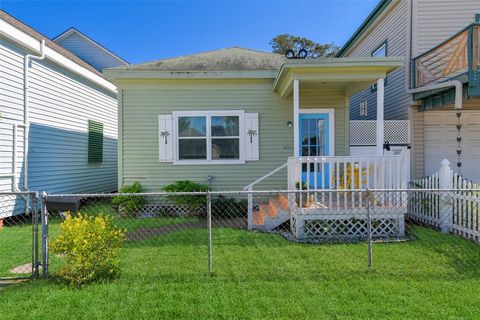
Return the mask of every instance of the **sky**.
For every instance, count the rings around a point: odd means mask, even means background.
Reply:
[[[235,1],[231,0],[217,1],[124,1],[99,0],[81,1],[40,1],[0,0],[0,8],[50,38],[55,37],[70,27],[74,27],[101,44],[130,63],[137,63],[229,47],[237,46],[271,52],[270,40],[278,34],[287,33],[305,37],[320,43],[334,43],[340,46],[344,44],[377,4],[380,0],[332,0],[288,1],[284,0],[270,1]]]

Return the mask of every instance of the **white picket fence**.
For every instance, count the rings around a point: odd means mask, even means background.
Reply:
[[[465,238],[474,240],[480,242],[480,184],[469,181],[456,173],[450,168],[450,164],[448,160],[443,160],[442,165],[439,171],[428,177],[411,181],[410,183],[411,191],[409,196],[408,217],[415,220],[438,228],[445,233],[452,233],[457,234]],[[414,191],[415,187],[420,191]]]

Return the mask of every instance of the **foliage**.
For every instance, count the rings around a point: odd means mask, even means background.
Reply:
[[[309,189],[307,183],[298,181],[295,184],[296,191],[297,190],[305,190]],[[301,188],[299,187],[301,186]],[[300,184],[301,182],[301,185]]]
[[[479,282],[480,266],[479,262],[480,247],[477,243],[414,225],[410,230],[417,240],[391,243],[374,243],[374,269],[367,270],[367,248],[365,243],[317,245],[291,242],[278,235],[228,228],[213,228],[214,277],[207,277],[206,229],[197,228],[171,233],[155,240],[158,245],[126,246],[122,251],[122,276],[115,281],[89,287],[84,290],[66,290],[60,285],[44,281],[27,281],[1,289],[0,320],[37,318],[44,320],[68,319],[73,317],[81,319],[183,318],[226,319],[375,319],[476,319],[479,311],[480,289]],[[27,239],[31,239],[31,228],[11,227],[15,234],[23,233]],[[6,249],[3,245],[10,235],[3,229],[0,233],[0,251]],[[32,253],[28,242],[19,242],[17,248]],[[58,257],[51,255],[51,269],[56,269]],[[0,264],[13,256],[4,251]]]
[[[59,269],[58,275],[65,280],[71,285],[77,287],[95,281],[106,279],[111,279],[117,276],[120,271],[120,250],[125,238],[125,231],[119,229],[114,226],[110,217],[101,215],[95,216],[85,216],[80,213],[73,217],[68,213],[66,220],[61,225],[61,229],[60,233],[50,245],[51,250],[55,254],[65,255],[66,261],[65,265]]]
[[[272,48],[272,52],[281,54],[285,54],[289,50],[293,50],[297,52],[301,49],[305,49],[308,53],[307,58],[332,57],[338,52],[340,48],[333,43],[322,44],[318,43],[306,38],[292,35],[288,34],[280,34],[273,38],[269,43]]]
[[[145,205],[147,201],[144,196],[127,196],[121,195],[123,196],[115,196],[112,200],[112,204],[117,207],[122,214],[127,215],[131,215],[136,213]],[[119,191],[119,193],[143,193],[144,189],[139,182],[135,182],[131,185],[122,187]]]
[[[220,196],[212,199],[212,216],[221,218],[230,217],[246,217],[248,212],[248,201],[245,199],[240,199],[230,198],[220,195]]]
[[[173,202],[177,205],[186,205],[192,213],[197,213],[201,209],[206,207],[207,200],[206,196],[202,195],[185,195],[177,196],[173,195],[167,197],[168,200]],[[168,192],[205,192],[209,190],[209,187],[206,185],[187,180],[177,181],[175,183],[165,186],[164,190]]]

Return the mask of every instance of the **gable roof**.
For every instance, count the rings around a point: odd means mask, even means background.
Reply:
[[[55,51],[76,63],[77,64],[101,77],[104,77],[102,73],[86,62],[68,50],[54,42],[44,35],[37,31],[32,28],[26,24],[18,20],[4,11],[0,9],[0,18],[9,24],[27,34],[38,41],[45,40],[45,45]]]
[[[108,70],[143,71],[177,71],[181,72],[198,71],[220,71],[243,70],[278,70],[286,59],[284,55],[259,51],[237,47],[231,47],[207,52],[184,56],[144,63],[116,67],[107,69]]]
[[[65,39],[73,35],[77,35],[79,36],[86,41],[92,44],[99,49],[120,62],[122,64],[127,64],[129,63],[116,54],[111,51],[92,39],[73,27],[71,27],[65,31],[51,40],[55,42],[55,43],[59,43]]]
[[[389,5],[393,0],[381,0],[369,15],[366,19],[354,33],[340,50],[335,57],[342,57],[351,47],[366,31],[370,27]]]

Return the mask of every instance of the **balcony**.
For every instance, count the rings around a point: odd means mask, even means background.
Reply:
[[[458,79],[468,84],[468,95],[473,96],[480,96],[480,72],[479,68],[480,54],[480,24],[476,23],[468,26],[453,36],[437,46],[417,57],[413,59],[414,85],[415,88],[423,87],[432,84],[454,79]]]

